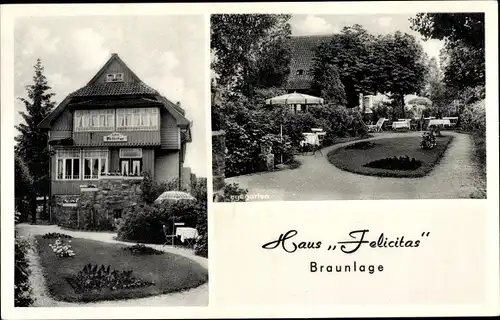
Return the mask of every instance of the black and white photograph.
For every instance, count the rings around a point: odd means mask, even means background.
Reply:
[[[120,15],[100,16],[73,15],[17,18],[14,27],[14,41],[15,147],[15,307],[170,306],[208,306],[207,168],[206,99],[209,76],[204,65],[207,34],[203,15]]]
[[[320,200],[435,199],[486,199],[485,32],[485,13],[434,13],[416,12],[412,14],[211,14],[211,80],[213,200],[219,202]]]

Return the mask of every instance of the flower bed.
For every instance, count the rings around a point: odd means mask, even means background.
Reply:
[[[165,253],[162,251],[160,251],[150,247],[146,246],[143,244],[137,244],[135,245],[123,248],[125,250],[133,254],[134,255],[159,255]]]
[[[135,278],[132,274],[132,270],[121,271],[119,270],[111,270],[110,264],[106,267],[102,264],[100,268],[98,265],[93,265],[89,263],[73,277],[68,277],[67,280],[77,293],[92,292],[100,292],[109,290],[114,291],[124,289],[131,289],[144,287],[153,285],[155,283]]]
[[[422,162],[413,158],[411,159],[407,156],[403,157],[398,157],[386,158],[370,162],[363,166],[367,167],[391,170],[415,170],[419,168],[422,164]]]
[[[364,149],[360,148],[349,148],[349,146],[332,150],[327,156],[330,163],[343,170],[359,174],[388,177],[422,177],[429,173],[438,162],[444,154],[449,144],[452,140],[452,136],[445,135],[437,138],[435,147],[427,150],[420,147],[421,137],[405,137],[376,139],[371,148]],[[386,164],[375,162],[387,158],[392,159],[397,156],[399,163],[399,157],[402,155],[408,156],[407,168],[413,166],[415,168],[410,170],[404,169],[405,165],[401,165],[399,170],[395,164],[392,169],[388,164],[389,160],[383,161]],[[410,163],[412,158],[416,159],[413,165]],[[420,166],[416,168],[418,159]]]
[[[50,232],[52,233],[47,233],[42,236],[43,239],[59,239],[57,238],[66,239],[71,239],[72,237],[72,236],[65,234],[63,234],[55,232]]]
[[[161,255],[135,255],[124,249],[126,245],[77,238],[73,238],[71,243],[76,255],[71,258],[62,258],[55,256],[48,244],[52,243],[53,239],[44,239],[37,235],[37,248],[47,288],[50,295],[57,300],[76,302],[88,302],[102,300],[112,300],[137,298],[185,290],[199,286],[208,280],[208,271],[199,264],[187,258],[167,252]],[[103,285],[98,288],[90,284],[82,284],[82,279],[93,274],[94,266],[90,271],[84,272],[84,267],[90,263],[94,265],[105,266],[105,272],[109,266],[110,270],[119,269],[115,273],[115,278],[118,272],[134,270],[129,275],[120,273],[123,285],[119,285],[114,289],[108,285],[112,280],[102,280],[103,274],[110,277],[112,275],[101,271],[101,281]],[[99,273],[99,268],[97,268],[96,277]]]

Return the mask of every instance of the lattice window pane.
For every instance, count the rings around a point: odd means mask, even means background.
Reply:
[[[86,149],[84,150],[83,151],[83,156],[86,158],[91,158],[107,157],[108,155],[108,150],[106,149]]]
[[[142,149],[140,148],[121,148],[119,151],[119,157],[122,158],[142,158]]]
[[[79,158],[80,156],[80,150],[78,149],[59,149],[55,151],[58,158]]]

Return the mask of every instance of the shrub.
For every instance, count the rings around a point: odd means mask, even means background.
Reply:
[[[29,280],[29,265],[27,259],[27,253],[30,248],[30,244],[27,240],[22,238],[16,232],[15,237],[15,270],[14,277],[15,283],[14,290],[15,296],[14,303],[15,307],[27,307],[31,305],[34,301],[32,297],[32,291]]]
[[[159,244],[165,242],[165,235],[163,229],[164,224],[167,229],[168,234],[171,234],[173,223],[179,221],[183,221],[187,227],[196,227],[197,219],[196,207],[198,204],[192,201],[165,201],[160,204],[134,206],[126,209],[125,216],[118,230],[118,239],[147,243],[154,243]]]
[[[437,143],[436,142],[436,136],[433,131],[428,131],[423,133],[422,138],[420,145],[421,148],[424,149],[431,149],[435,147]]]
[[[49,246],[57,256],[62,258],[67,257],[73,257],[76,253],[71,249],[71,245],[66,243],[60,238],[58,238],[55,242],[54,244],[49,244]],[[69,244],[72,240],[68,240]]]
[[[248,190],[240,188],[238,187],[240,186],[236,183],[232,183],[234,184],[226,184],[224,187],[222,195],[220,199],[218,200],[221,202],[244,202],[247,194]]]
[[[128,251],[132,254],[135,255],[160,255],[164,253],[163,251],[160,251],[150,247],[146,246],[143,244],[137,244],[132,246],[124,247],[123,250]]]
[[[58,238],[65,239],[71,239],[72,237],[72,236],[55,232],[50,232],[52,233],[47,233],[42,236],[43,239],[60,239]]]
[[[486,118],[485,101],[483,100],[474,104],[470,104],[465,106],[462,112],[460,122],[460,126],[462,130],[469,132],[474,132],[480,135],[485,136],[486,132]]]
[[[179,179],[177,178],[167,182],[160,183],[160,184],[155,181],[151,175],[150,171],[143,172],[143,179],[141,183],[141,196],[143,201],[148,204],[152,204],[162,193],[166,191],[179,190]],[[186,191],[185,189],[180,191]]]
[[[267,134],[261,138],[259,142],[261,146],[261,150],[270,150],[274,155],[274,163],[277,164],[281,162],[281,155],[283,158],[283,162],[288,162],[294,159],[294,157],[296,150],[292,145],[291,141],[287,135],[281,136],[277,134]]]
[[[115,270],[111,270],[110,264],[106,267],[103,265],[99,268],[97,264],[93,265],[89,263],[73,277],[67,278],[67,280],[77,293],[92,291],[101,291],[105,289],[114,291],[121,289],[130,289],[154,285],[154,283],[136,278],[132,276],[132,270],[123,271]]]
[[[166,223],[166,218],[156,205],[140,205],[138,206],[133,206],[126,209],[123,220],[119,227],[117,235],[119,239],[139,242],[156,243],[164,243],[165,239],[162,226]]]
[[[208,232],[207,201],[208,201],[207,194],[207,178],[199,178],[192,182],[191,187],[191,193],[197,200],[196,204],[194,205],[193,212],[196,218],[196,228],[198,232],[199,236],[196,243],[194,247],[196,255],[208,257]]]
[[[196,255],[202,256],[208,258],[208,235],[207,214],[206,203],[205,206],[199,205],[196,209],[197,220],[197,224],[196,228],[198,232],[199,236],[196,243],[194,247]]]
[[[303,163],[298,160],[294,159],[286,163],[290,169],[295,169],[299,168],[302,164]]]
[[[16,222],[23,222],[27,220],[29,215],[34,212],[30,211],[34,209],[29,205],[33,202],[35,196],[34,191],[33,185],[34,181],[33,177],[28,168],[24,160],[20,156],[16,154],[15,157],[15,188],[14,192],[15,200],[15,206],[16,212],[19,212],[18,221]]]
[[[410,159],[408,156],[400,157],[387,158],[373,161],[363,166],[367,167],[383,169],[392,170],[415,170],[419,168],[422,164],[422,162],[414,158]]]

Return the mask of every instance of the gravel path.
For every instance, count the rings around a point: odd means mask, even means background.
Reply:
[[[79,307],[83,306],[88,307],[97,306],[101,307],[130,306],[204,306],[208,306],[208,283],[186,291],[137,299],[110,301],[104,301],[88,303],[74,303],[59,301],[52,299],[48,293],[38,256],[35,252],[30,250],[28,257],[31,271],[30,280],[33,289],[33,293],[36,298],[33,306],[42,307]],[[34,236],[51,232],[57,232],[67,234],[75,237],[113,243],[120,243],[130,245],[134,244],[113,240],[117,233],[75,231],[66,230],[54,225],[40,225],[20,224],[15,227],[22,237],[31,238]],[[176,254],[181,255],[195,261],[208,269],[208,259],[194,255],[192,250],[159,245],[148,245],[156,249]]]
[[[368,176],[356,174],[338,169],[327,160],[326,156],[330,151],[362,140],[350,142],[328,147],[322,150],[323,157],[318,151],[315,155],[297,156],[303,165],[297,169],[248,175],[225,179],[227,183],[238,183],[241,187],[249,190],[248,201],[332,200],[392,199],[445,199],[468,198],[476,190],[478,173],[478,169],[472,160],[472,141],[469,135],[449,131],[442,134],[455,136],[441,160],[427,176],[419,178],[395,178]],[[405,133],[381,133],[365,140],[411,136],[420,136],[422,132],[409,132]]]

